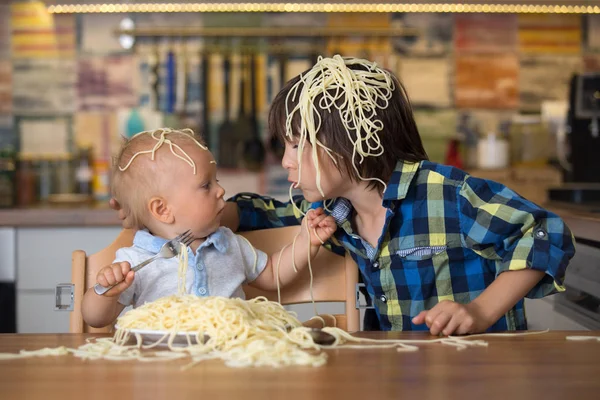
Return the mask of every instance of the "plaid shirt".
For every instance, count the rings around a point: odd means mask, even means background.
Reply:
[[[423,330],[427,327],[412,324],[411,319],[423,310],[430,309],[443,299],[465,304],[476,298],[501,272],[529,268],[545,272],[545,276],[526,296],[535,299],[564,289],[562,285],[569,260],[574,254],[574,239],[568,228],[558,216],[525,199],[499,183],[471,176],[461,170],[427,161],[419,163],[398,163],[387,186],[382,203],[387,210],[383,233],[375,249],[354,231],[351,223],[352,205],[347,199],[337,198],[329,208],[338,225],[338,229],[326,245],[331,250],[339,254],[348,251],[357,263],[367,290],[371,297],[383,330]],[[229,200],[238,203],[241,231],[295,225],[302,219],[290,202],[285,203],[269,198],[243,192]],[[523,300],[521,300],[488,330],[490,331],[517,330],[527,329]],[[321,204],[311,204],[298,195],[293,200],[300,209],[304,211]]]

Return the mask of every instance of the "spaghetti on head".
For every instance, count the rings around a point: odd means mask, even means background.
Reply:
[[[125,213],[130,216],[134,227],[141,229],[147,226],[150,217],[146,206],[149,199],[156,194],[170,182],[168,174],[160,173],[161,169],[173,161],[183,162],[190,166],[195,175],[198,167],[185,150],[186,146],[197,146],[204,150],[209,150],[200,139],[195,137],[193,131],[189,129],[175,130],[168,128],[162,128],[152,131],[143,131],[125,141],[118,154],[114,159],[113,164],[111,185],[114,198],[118,201]]]
[[[366,181],[369,188],[376,188],[381,194],[386,190],[386,184],[398,161],[415,162],[427,159],[414,119],[404,117],[412,114],[412,109],[405,90],[400,81],[388,71],[368,60],[353,58],[344,58],[338,55],[331,58],[320,57],[313,67],[288,82],[274,100],[269,113],[269,129],[283,141],[298,142],[299,175],[302,174],[302,153],[310,143],[311,157],[316,169],[316,184],[322,196],[326,197],[321,185],[320,157],[329,157],[335,166],[353,182]]]

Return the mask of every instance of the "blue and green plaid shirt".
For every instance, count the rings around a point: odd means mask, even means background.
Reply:
[[[450,300],[464,304],[469,303],[485,290],[499,274],[505,271],[529,268],[545,272],[544,278],[528,293],[527,297],[536,298],[564,290],[562,285],[569,260],[574,254],[574,240],[568,228],[558,216],[537,206],[501,184],[471,176],[461,170],[427,161],[417,163],[398,163],[387,186],[382,203],[387,210],[383,233],[375,249],[359,236],[352,227],[352,205],[347,199],[338,198],[329,206],[339,228],[325,246],[339,254],[348,251],[357,263],[383,330],[422,330],[428,327],[413,325],[411,319],[421,311],[430,309],[442,300]],[[302,217],[291,204],[243,192],[229,200],[238,204],[240,219],[240,231],[271,228],[299,224]],[[492,326],[488,331],[521,330],[528,329],[522,300]],[[315,205],[298,196],[292,200],[304,212]]]

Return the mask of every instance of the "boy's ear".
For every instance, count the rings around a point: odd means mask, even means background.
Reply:
[[[163,223],[172,224],[174,221],[174,217],[172,212],[165,199],[161,197],[152,197],[148,203],[148,207],[149,211],[153,218]]]

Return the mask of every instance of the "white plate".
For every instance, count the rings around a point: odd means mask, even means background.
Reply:
[[[156,343],[164,337],[170,333],[166,331],[154,330],[132,329],[126,330],[132,334],[137,334],[141,335],[142,339],[144,345],[148,345]],[[194,333],[178,332],[173,341],[173,346],[188,346],[188,343],[197,344],[196,338],[196,334]],[[164,338],[160,346],[167,346],[169,338],[168,336]],[[208,340],[208,336],[204,336],[204,341]],[[118,325],[114,327],[118,330]]]

